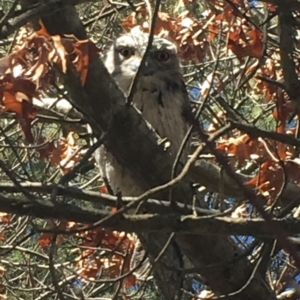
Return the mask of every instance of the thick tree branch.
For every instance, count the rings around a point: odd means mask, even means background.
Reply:
[[[32,1],[30,6],[30,1],[26,0],[21,0],[22,5],[28,7],[18,11],[15,11],[12,15],[8,15],[0,24],[0,39],[6,38],[17,30],[31,21],[35,18],[39,18],[40,16],[47,15],[51,12],[53,14],[57,13],[62,9],[64,5],[76,5],[89,2],[93,3],[100,2],[99,0],[51,0],[44,2]],[[97,20],[109,16],[112,12],[126,8],[130,4],[124,3],[121,4],[123,5],[119,5],[119,8],[115,7],[109,11],[104,11],[101,16],[97,16]],[[143,4],[143,2],[134,4],[135,8]]]
[[[264,2],[276,5],[280,7],[280,9],[287,6],[292,10],[296,10],[300,9],[300,2],[296,0],[261,0],[261,2]]]
[[[57,196],[62,196],[80,200],[85,201],[96,204],[101,204],[105,206],[113,207],[117,206],[118,197],[98,192],[89,191],[85,191],[78,188],[63,186],[62,185],[42,183],[37,182],[35,183],[20,183],[20,187],[28,192],[35,192],[41,195],[41,194],[46,195],[50,197],[51,193],[54,189],[57,191]],[[193,207],[190,205],[186,205],[181,203],[177,203],[175,208],[171,205],[169,201],[165,201],[152,199],[148,199],[143,205],[145,209],[149,212],[162,213],[169,213],[173,212],[184,214],[191,214],[195,212],[200,215],[210,215],[217,214],[219,211],[211,209],[205,209],[197,207]],[[0,183],[0,191],[8,193],[16,193],[20,192],[20,188],[11,183]],[[122,197],[122,201],[125,205],[138,199],[137,197]],[[4,206],[2,210],[1,205],[0,206],[0,211],[5,211]],[[31,203],[34,207],[35,203]]]
[[[10,213],[32,216],[45,219],[49,218],[72,221],[88,224],[95,223],[105,217],[113,216],[106,221],[101,225],[114,230],[133,232],[161,232],[170,233],[175,232],[180,235],[192,234],[204,236],[208,235],[212,236],[216,239],[222,235],[247,235],[259,237],[274,237],[273,233],[270,229],[270,224],[263,219],[247,219],[224,217],[205,217],[207,216],[198,217],[191,215],[181,215],[176,213],[162,214],[124,215],[115,215],[105,210],[87,209],[83,209],[70,204],[56,202],[54,203],[48,200],[44,199],[33,202],[27,199],[6,198],[0,195],[0,209]],[[300,234],[300,220],[294,219],[274,219],[271,224],[279,225],[290,235]],[[56,232],[59,233],[67,233],[67,231]]]
[[[4,22],[0,24],[0,39],[4,39],[26,24],[31,21],[35,18],[39,18],[41,16],[49,14],[50,11],[52,15],[61,11],[64,5],[77,5],[84,2],[97,2],[100,0],[87,0],[89,1],[81,0],[51,0],[44,2],[32,1],[30,6],[30,1],[25,0],[21,0],[22,6],[23,4],[23,9],[19,11],[14,12],[13,16],[8,16],[9,18],[8,20],[4,20]]]
[[[281,66],[283,71],[284,83],[286,91],[293,101],[295,101],[297,111],[299,108],[300,83],[296,72],[296,67],[293,56],[294,46],[294,42],[295,30],[293,27],[293,22],[294,18],[292,12],[291,1],[287,1],[286,5],[282,4],[279,8],[280,8],[279,17],[279,28],[280,46]]]
[[[248,134],[250,137],[255,138],[261,137],[281,142],[282,143],[289,145],[297,146],[300,147],[300,139],[298,139],[290,135],[278,133],[274,131],[269,131],[257,128],[256,126],[251,125],[230,120],[230,122],[233,126],[233,127],[238,129]]]
[[[206,187],[208,191],[219,192],[220,186],[222,186],[223,192],[225,197],[233,197],[237,198],[244,199],[244,195],[240,188],[236,184],[227,174],[223,174],[223,172],[221,177],[222,168],[221,167],[213,163],[203,160],[198,160],[191,170],[191,176],[198,182],[202,185]],[[296,185],[292,183],[287,183],[287,185],[283,192],[281,196],[281,200],[284,205],[290,204],[293,200],[297,199],[300,191],[300,188]],[[241,174],[237,174],[241,182],[245,182],[249,181],[252,177]],[[255,190],[248,189],[249,193],[255,194]],[[294,204],[297,205],[298,201]]]

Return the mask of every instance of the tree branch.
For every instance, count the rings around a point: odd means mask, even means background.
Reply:
[[[297,111],[299,109],[300,101],[299,94],[300,96],[300,83],[298,79],[298,75],[296,73],[296,67],[293,56],[294,46],[294,40],[295,30],[293,27],[293,22],[294,18],[292,12],[291,1],[287,1],[283,7],[283,2],[280,6],[279,18],[279,34],[280,40],[279,47],[280,45],[281,66],[283,71],[284,83],[287,92],[289,96],[292,100],[297,102],[296,107]]]
[[[105,227],[115,230],[133,232],[159,232],[170,233],[175,232],[180,235],[191,234],[205,236],[207,235],[216,237],[222,235],[247,235],[259,237],[274,237],[273,233],[270,229],[270,224],[263,219],[249,219],[222,217],[183,215],[177,213],[159,214],[126,215],[114,215],[106,210],[84,209],[75,206],[71,204],[56,202],[54,203],[46,199],[38,200],[33,202],[27,199],[7,198],[0,195],[0,210],[15,214],[32,216],[45,219],[49,218],[54,219],[65,220],[88,224],[92,224],[109,215],[114,216],[103,223]],[[300,234],[300,220],[296,219],[274,219],[270,222],[274,225],[280,226],[290,235]],[[56,233],[66,233],[69,231],[52,231]]]

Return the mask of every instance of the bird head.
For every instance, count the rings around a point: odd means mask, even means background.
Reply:
[[[149,35],[144,33],[137,34],[126,34],[116,39],[107,54],[105,64],[109,71],[119,84],[121,88],[125,91],[128,89],[139,68],[148,45]],[[171,76],[176,73],[181,74],[180,65],[178,59],[176,46],[171,42],[165,39],[154,36],[152,44],[144,65],[141,71],[141,76],[148,78],[155,75],[156,79],[160,77],[164,78],[167,76]]]

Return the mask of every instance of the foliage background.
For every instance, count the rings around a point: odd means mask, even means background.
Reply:
[[[73,1],[89,38],[88,42],[69,34],[57,38],[43,21],[38,31],[35,26],[42,13],[29,18],[26,14],[32,7],[30,1],[1,1],[0,82],[1,108],[0,167],[1,171],[0,196],[1,224],[0,245],[1,299],[165,299],[163,292],[158,290],[153,277],[146,281],[138,280],[137,274],[129,268],[138,245],[131,231],[152,229],[158,231],[159,225],[172,226],[172,207],[164,210],[152,201],[153,214],[163,219],[144,216],[145,226],[138,229],[136,218],[112,221],[103,227],[101,222],[119,210],[119,200],[109,195],[95,167],[91,149],[92,134],[85,128],[90,118],[59,99],[65,99],[77,104],[63,79],[70,59],[79,75],[83,86],[88,80],[87,65],[95,57],[103,58],[113,39],[123,33],[132,30],[150,31],[153,14],[156,19],[154,32],[171,40],[177,44],[184,74],[194,111],[198,113],[199,130],[194,130],[193,152],[200,146],[207,146],[198,157],[198,175],[199,201],[194,202],[192,212],[182,211],[180,217],[187,216],[192,223],[180,226],[180,231],[206,236],[210,235],[219,242],[228,237],[238,250],[237,258],[226,257],[225,252],[219,251],[219,260],[217,266],[203,264],[218,276],[226,278],[225,269],[246,258],[250,272],[245,283],[232,276],[232,282],[221,283],[217,290],[203,269],[185,267],[181,275],[190,285],[183,287],[182,298],[187,299],[208,299],[212,296],[221,298],[240,297],[242,292],[257,294],[261,299],[299,299],[299,223],[299,211],[299,132],[298,128],[299,98],[299,1],[269,1],[215,0],[198,2],[192,0],[162,1],[158,12],[154,11],[156,1]],[[268,294],[258,295],[258,277],[268,288]],[[206,256],[213,255],[210,248],[204,250]],[[36,1],[38,9],[48,4]],[[123,199],[127,205],[131,199]]]

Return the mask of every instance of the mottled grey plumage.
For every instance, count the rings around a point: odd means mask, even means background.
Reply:
[[[177,55],[177,50],[174,44],[165,39],[154,37],[153,44],[145,65],[138,80],[136,88],[133,97],[133,104],[142,114],[145,119],[153,128],[161,138],[167,138],[170,143],[168,150],[175,157],[188,130],[189,126],[182,114],[189,107],[189,101],[182,75],[179,61]],[[115,80],[127,96],[129,94],[131,85],[137,72],[148,43],[148,34],[138,33],[140,34],[127,34],[116,39],[107,54],[105,65]],[[120,191],[123,196],[137,196],[144,192],[146,192],[136,185],[132,174],[125,168],[118,164],[112,155],[106,151],[105,147],[102,145],[96,154],[96,160],[98,163],[102,177],[106,179],[114,193]],[[139,238],[145,243],[156,249],[157,254],[161,249],[167,239],[163,236],[150,238],[149,236],[140,235]],[[139,240],[137,240],[132,262],[131,266],[133,267],[139,264],[144,255],[144,251],[141,251],[141,245]],[[168,255],[168,259],[173,262],[178,260],[177,251],[170,251]],[[143,266],[136,275],[141,279],[145,277],[143,273],[150,264],[144,263]],[[187,144],[182,155],[181,162],[185,162],[187,158],[189,147]],[[171,273],[163,276],[178,276]]]
[[[189,100],[186,91],[178,58],[176,46],[168,40],[158,37],[154,37],[153,43],[144,67],[139,78],[133,100],[133,104],[142,114],[146,121],[148,121],[161,138],[167,138],[170,143],[169,149],[172,155],[176,155],[188,129],[188,125],[182,114],[184,110],[189,109]],[[140,33],[136,34],[126,34],[116,39],[107,54],[105,65],[125,94],[128,95],[131,84],[140,65],[144,53],[148,44],[148,34]],[[100,151],[95,155],[100,167],[101,175],[106,178],[114,192],[120,191],[125,196],[136,196],[143,192],[135,185],[133,180],[126,170],[119,165],[110,154],[105,149],[102,145]],[[185,162],[188,152],[188,145],[183,152],[181,161]]]

